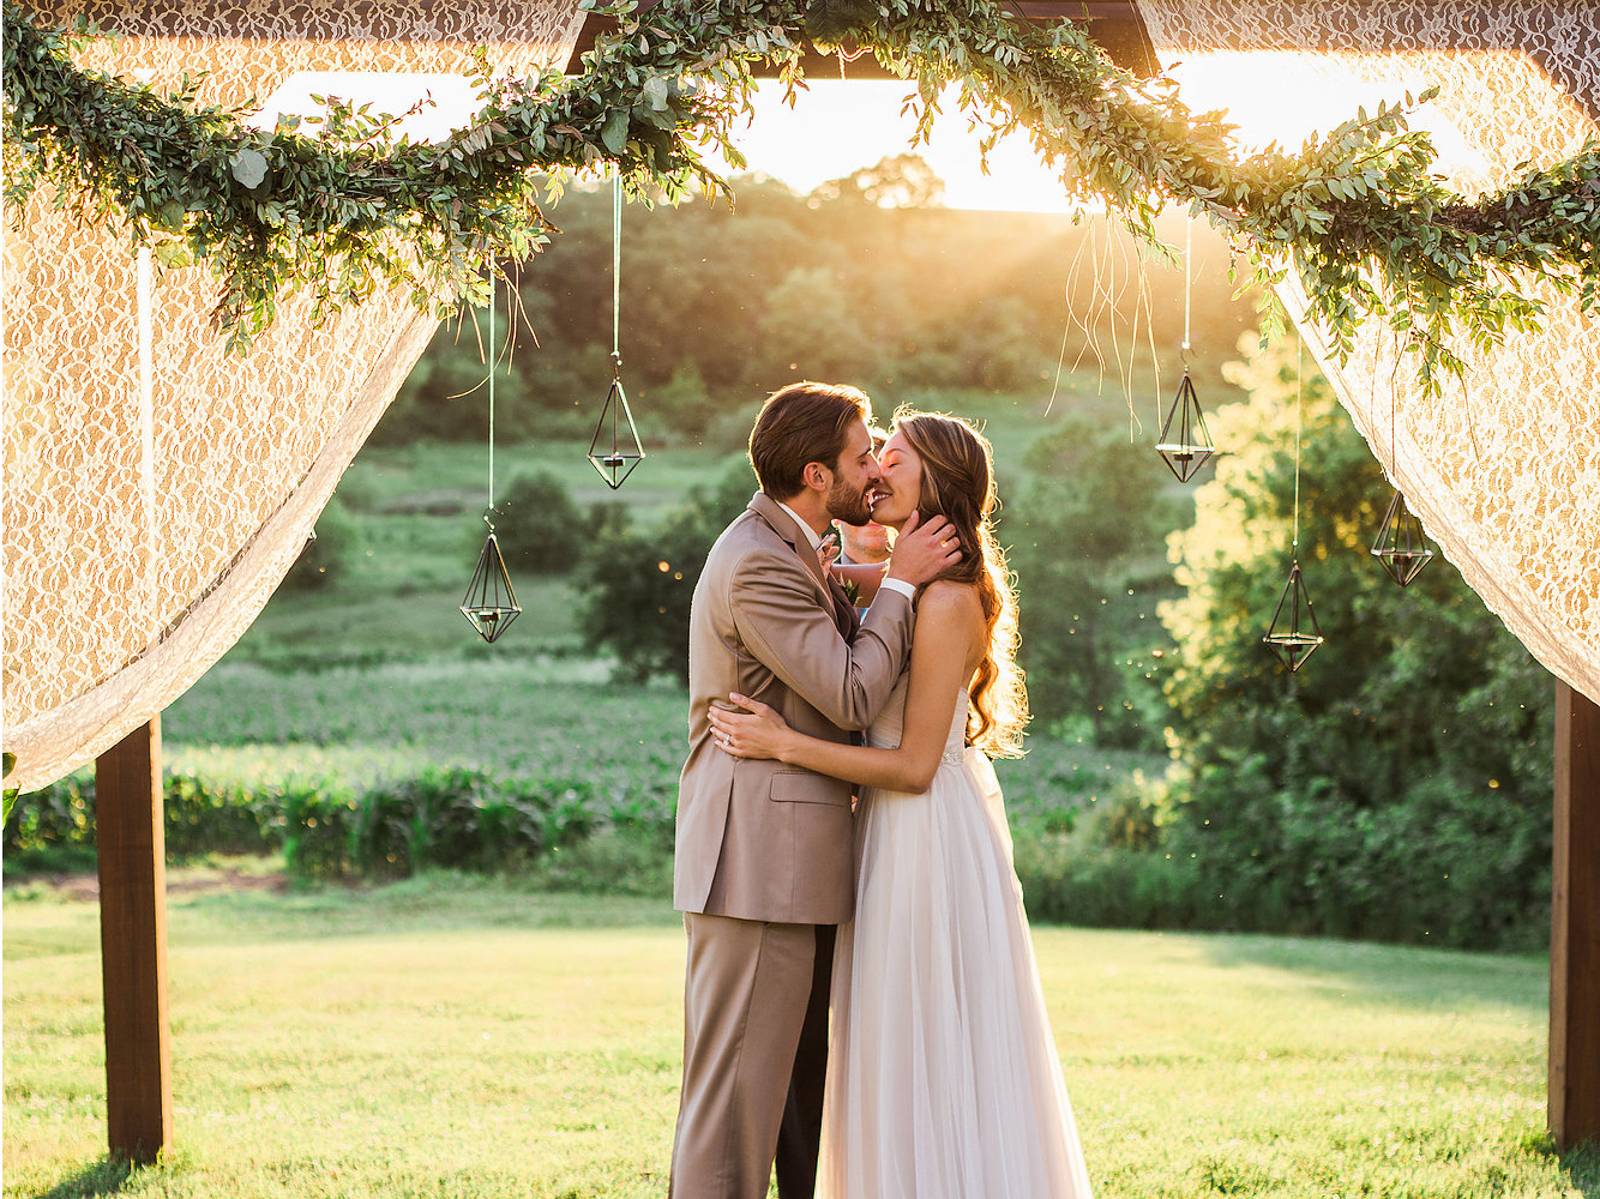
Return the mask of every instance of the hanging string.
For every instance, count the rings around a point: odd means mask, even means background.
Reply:
[[[1300,482],[1301,417],[1301,403],[1303,391],[1303,342],[1297,335],[1297,351],[1296,374],[1297,381],[1296,408],[1294,499],[1293,531],[1292,548],[1297,551],[1299,522]]]
[[[489,363],[488,396],[487,495],[485,519],[492,531],[494,525],[490,516],[494,509],[494,431],[495,427],[496,305],[495,301],[496,287],[491,268],[491,291],[489,307]]]
[[[1182,346],[1185,357],[1191,348],[1192,298],[1192,249],[1193,219],[1189,218],[1185,228],[1184,271],[1184,328]]]
[[[614,167],[613,211],[613,345],[612,356],[615,370],[620,373],[619,333],[620,329],[620,238],[623,203],[620,167]]]
[[[846,62],[853,62],[870,51],[870,46],[863,45],[858,47],[853,51],[847,53],[842,45],[834,46],[834,54],[837,60],[840,82],[847,82],[845,67]]]

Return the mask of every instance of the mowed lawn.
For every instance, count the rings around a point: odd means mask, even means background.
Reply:
[[[105,1160],[103,1054],[96,905],[43,886],[10,890],[5,906],[4,1168],[6,1196],[321,1197],[664,1196],[679,1069],[682,936],[677,917],[663,902],[526,894],[502,882],[435,876],[364,891],[204,890],[200,871],[173,871],[169,934],[177,1147],[166,1164],[134,1172]],[[1546,987],[1543,960],[1259,936],[1182,935],[1044,927],[1034,932],[1058,1044],[1098,1196],[1191,1198],[1198,1195],[1445,1197],[1600,1194],[1600,1154],[1556,1156],[1544,1138]]]

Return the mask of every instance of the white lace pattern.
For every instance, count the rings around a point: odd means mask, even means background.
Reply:
[[[6,747],[18,755],[17,780],[25,790],[41,786],[105,750],[186,690],[248,627],[298,554],[334,486],[439,326],[404,293],[386,289],[313,331],[307,295],[281,298],[275,326],[243,360],[226,356],[209,320],[219,288],[207,265],[154,274],[151,426],[154,520],[147,514],[139,396],[134,255],[125,230],[78,223],[41,188],[19,219],[9,213],[4,250],[4,568],[3,719]],[[234,0],[204,5],[169,3],[134,6],[100,2],[32,6],[41,22],[64,23],[79,11],[128,36],[86,49],[82,63],[175,89],[181,74],[209,70],[196,98],[233,106],[262,101],[293,71],[471,71],[471,47],[485,44],[496,71],[521,73],[566,58],[577,30],[575,2],[476,0],[450,6],[415,0],[370,5]]]
[[[1471,368],[1466,388],[1451,387],[1441,401],[1423,402],[1417,390],[1413,357],[1397,363],[1388,330],[1366,329],[1345,367],[1332,365],[1323,338],[1303,324],[1304,295],[1293,278],[1279,292],[1342,403],[1437,545],[1489,607],[1544,666],[1585,694],[1600,698],[1600,330],[1600,321],[1546,286],[1531,289],[1549,305],[1542,333],[1510,335],[1504,348],[1486,355],[1457,347]],[[1412,124],[1433,131],[1449,181],[1468,194],[1512,182],[1524,161],[1540,167],[1570,156],[1600,130],[1600,7],[1547,0],[1495,5],[1459,0],[1382,4],[1351,0],[1306,4],[1277,0],[1138,0],[1158,57],[1180,81],[1194,108],[1226,107],[1248,135],[1253,127],[1290,145],[1381,97],[1394,101],[1434,84],[1441,90]],[[1388,496],[1372,496],[1380,514]]]

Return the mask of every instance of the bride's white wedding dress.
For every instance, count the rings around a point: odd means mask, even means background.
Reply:
[[[866,787],[857,816],[855,847],[857,878],[854,920],[839,927],[832,981],[832,1032],[827,1069],[818,1191],[821,1199],[1091,1199],[1090,1183],[1048,1019],[1012,857],[1011,838],[994,769],[980,750],[963,748],[970,696],[962,690],[938,771],[927,793],[909,794]],[[896,747],[901,739],[907,680],[904,676],[866,736],[869,746]]]

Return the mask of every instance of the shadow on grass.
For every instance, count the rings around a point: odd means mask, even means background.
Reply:
[[[1567,1176],[1566,1181],[1585,1199],[1600,1199],[1600,1138],[1589,1140],[1556,1155]]]
[[[1250,934],[1219,934],[1200,938],[1208,959],[1220,966],[1276,969],[1323,981],[1323,985],[1349,1001],[1387,1006],[1458,1010],[1465,1006],[1523,1009],[1530,1017],[1548,1010],[1548,960],[1544,955],[1480,952],[1322,938]]]
[[[83,1199],[120,1193],[135,1169],[125,1158],[109,1156],[84,1166],[46,1191],[38,1192],[34,1199]]]

